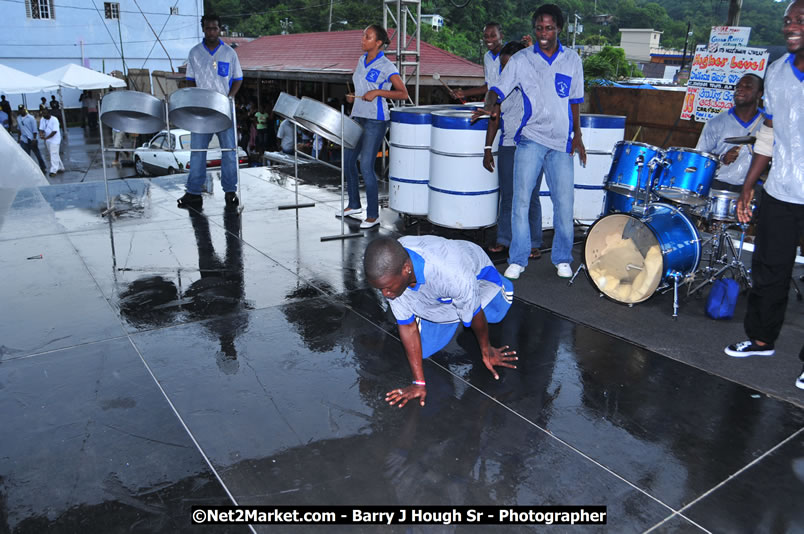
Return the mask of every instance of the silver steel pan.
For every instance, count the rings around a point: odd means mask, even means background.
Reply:
[[[362,133],[362,127],[355,121],[348,117],[344,117],[343,126],[343,142],[341,142],[341,115],[340,111],[320,102],[304,96],[298,106],[293,119],[307,129],[314,132],[331,141],[342,145],[347,148],[355,148]]]
[[[233,123],[231,113],[231,104],[228,97],[215,91],[196,87],[179,89],[170,95],[168,103],[168,114],[170,123],[194,133],[202,133],[207,134],[219,132],[231,127]]]
[[[300,99],[285,92],[281,92],[274,106],[273,111],[274,113],[292,121],[295,121],[294,116],[300,102]]]
[[[100,119],[103,124],[124,132],[142,134],[157,132],[165,128],[165,112],[164,103],[150,94],[135,91],[125,90],[123,91],[114,91],[102,97]]]

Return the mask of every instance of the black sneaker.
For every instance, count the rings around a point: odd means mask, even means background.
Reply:
[[[753,356],[773,356],[775,352],[773,345],[769,344],[761,346],[750,340],[747,340],[736,344],[730,345],[724,349],[725,353],[730,356],[739,358]]]
[[[203,196],[189,193],[185,193],[182,197],[177,200],[178,208],[188,208],[192,207],[196,208],[202,206],[203,202]]]
[[[239,204],[239,200],[235,192],[226,192],[225,195],[225,202],[227,206],[236,206]]]

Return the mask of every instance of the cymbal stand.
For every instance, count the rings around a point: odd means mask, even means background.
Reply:
[[[727,270],[731,270],[735,280],[744,284],[746,288],[752,288],[752,283],[750,273],[741,259],[747,224],[738,224],[741,230],[739,246],[735,247],[734,240],[727,230],[731,225],[720,221],[715,224],[714,234],[702,244],[706,245],[708,243],[712,246],[707,265],[699,270],[699,274],[705,278],[696,286],[688,289],[687,295],[693,294],[721,277]]]

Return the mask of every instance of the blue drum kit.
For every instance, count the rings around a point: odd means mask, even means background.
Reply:
[[[750,286],[750,276],[740,258],[746,225],[738,225],[736,215],[738,194],[726,191],[709,190],[720,162],[716,156],[689,148],[671,147],[665,150],[645,143],[621,141],[614,145],[611,167],[605,183],[606,195],[602,216],[589,227],[584,248],[584,261],[572,280],[584,268],[591,282],[603,296],[630,306],[643,302],[658,293],[674,290],[673,318],[678,316],[678,289],[681,284],[688,284],[688,295],[692,294],[730,270],[734,277]],[[702,239],[696,223],[705,223],[711,228],[712,234]],[[729,229],[737,225],[741,230],[739,248],[735,245]]]

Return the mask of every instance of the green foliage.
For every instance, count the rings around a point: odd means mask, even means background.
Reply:
[[[624,49],[605,45],[601,51],[586,58],[583,65],[585,79],[589,80],[600,78],[610,80],[632,77],[641,77],[643,76],[637,65],[626,60]]]

